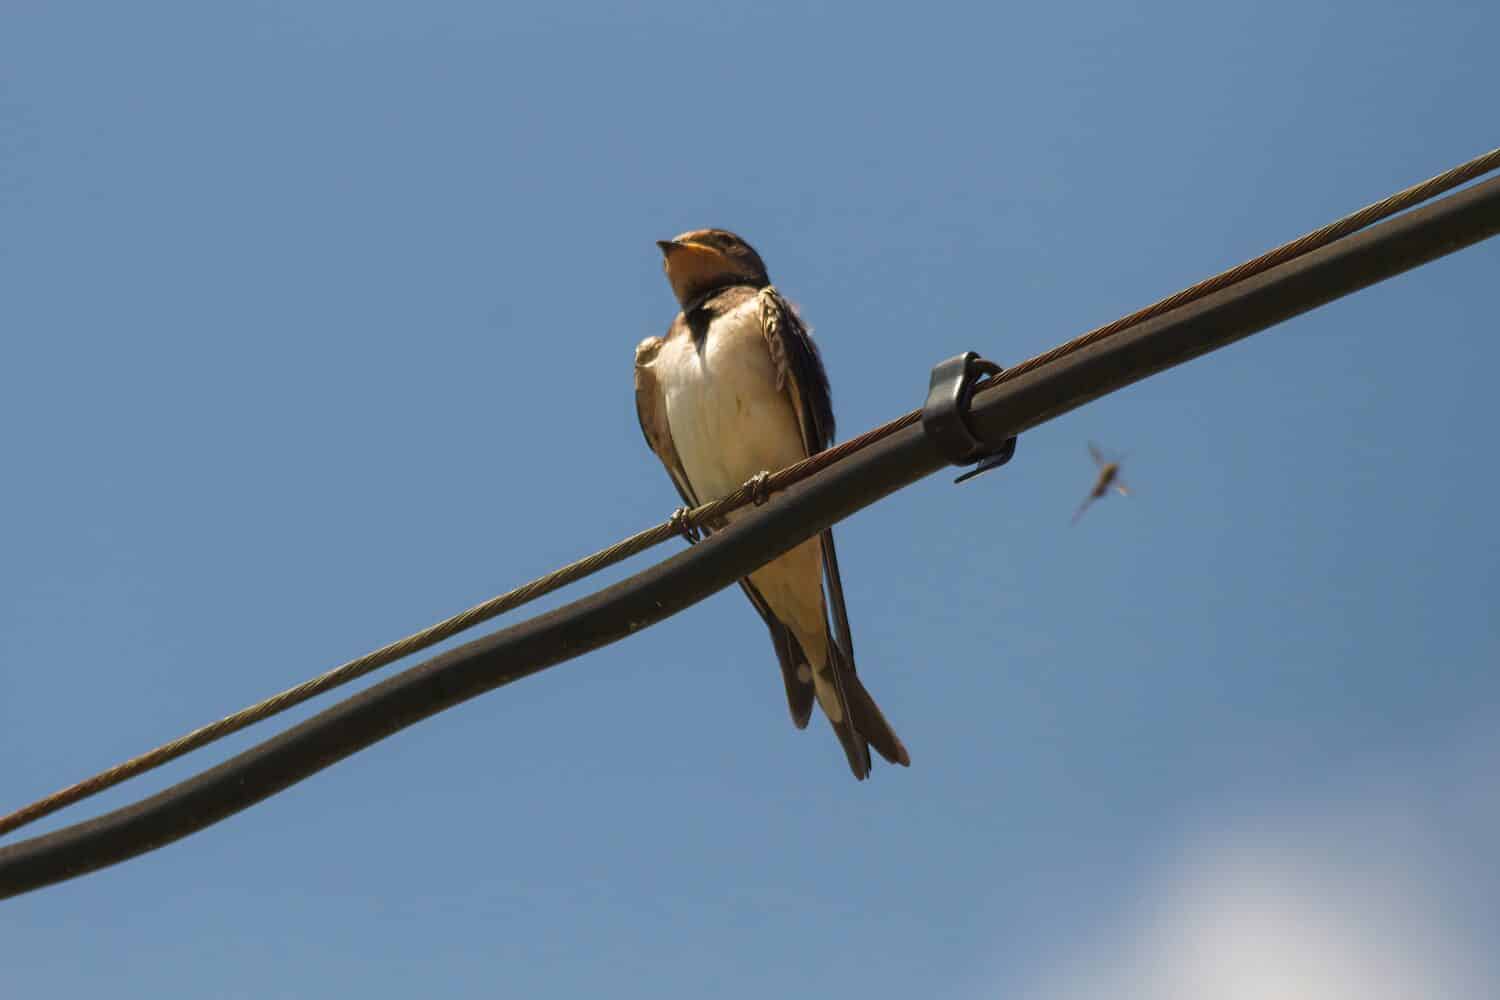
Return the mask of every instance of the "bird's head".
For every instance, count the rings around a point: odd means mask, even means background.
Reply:
[[[684,233],[670,240],[657,241],[664,258],[664,268],[675,295],[684,309],[717,289],[737,285],[748,285],[759,288],[769,285],[770,281],[764,263],[754,249],[737,235],[720,229],[704,229]]]

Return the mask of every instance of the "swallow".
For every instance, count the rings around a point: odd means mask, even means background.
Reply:
[[[644,436],[689,507],[729,494],[763,472],[779,470],[828,447],[835,436],[830,387],[819,352],[799,316],[772,284],[762,258],[742,238],[722,230],[704,228],[658,242],[666,275],[680,309],[664,336],[647,338],[636,347],[634,374],[638,415]],[[739,584],[767,627],[780,665],[793,724],[805,729],[815,700],[837,735],[854,776],[862,781],[871,771],[871,746],[891,763],[911,764],[907,751],[856,674],[832,532],[827,529],[743,578]],[[830,629],[828,614],[831,603],[839,634]]]
[[[1098,476],[1092,489],[1073,516],[1071,523],[1075,524],[1089,506],[1096,500],[1105,496],[1112,486],[1121,496],[1128,496],[1130,491],[1119,478],[1120,466],[1119,461],[1107,461],[1101,451],[1093,442],[1089,442],[1088,447],[1090,453],[1099,469]]]

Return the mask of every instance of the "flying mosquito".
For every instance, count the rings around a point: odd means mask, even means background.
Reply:
[[[1076,523],[1088,507],[1096,500],[1106,495],[1112,487],[1122,496],[1130,496],[1130,491],[1120,479],[1120,460],[1107,460],[1097,445],[1089,441],[1088,448],[1090,453],[1099,469],[1099,474],[1091,491],[1075,513],[1070,523]]]

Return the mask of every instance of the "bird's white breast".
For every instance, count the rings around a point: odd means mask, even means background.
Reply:
[[[805,457],[799,427],[788,395],[776,388],[776,374],[761,327],[757,300],[751,299],[735,310],[714,320],[700,349],[688,336],[673,336],[663,346],[653,366],[661,388],[673,441],[688,478],[701,501],[706,502],[731,492],[760,471],[773,472]]]

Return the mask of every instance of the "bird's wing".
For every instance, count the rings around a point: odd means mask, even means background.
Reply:
[[[778,388],[788,392],[797,413],[807,454],[811,455],[828,447],[834,438],[835,427],[829,382],[819,352],[808,331],[795,310],[772,285],[759,292],[761,324],[777,374]]]
[[[827,448],[833,442],[835,426],[829,381],[817,347],[793,306],[771,285],[759,291],[761,325],[777,375],[778,387],[787,393],[796,411],[806,453],[812,455]],[[834,652],[840,661],[834,671],[839,697],[845,710],[844,718],[850,718],[851,696],[863,691],[857,680],[851,634],[833,534],[830,528],[819,534],[829,601],[835,628]],[[907,753],[883,718],[875,719],[878,713],[868,696],[856,697],[856,713],[864,723],[857,728],[887,760],[906,762]],[[868,750],[864,751],[864,771],[869,773]]]
[[[701,505],[677,453],[672,437],[664,399],[651,365],[664,342],[662,336],[643,340],[636,350],[634,375],[638,418],[647,443],[666,469],[684,503],[691,508]],[[773,615],[765,599],[746,577],[738,583],[767,626],[783,673],[790,714],[797,728],[805,728],[810,718],[814,697],[813,686],[798,677],[798,666],[809,662],[791,631]],[[704,532],[711,533],[711,528],[705,525]]]
[[[664,399],[651,365],[665,341],[661,336],[644,339],[638,346],[635,353],[634,378],[638,419],[648,445],[664,466],[685,504],[691,508],[700,505],[686,474],[673,442]]]

